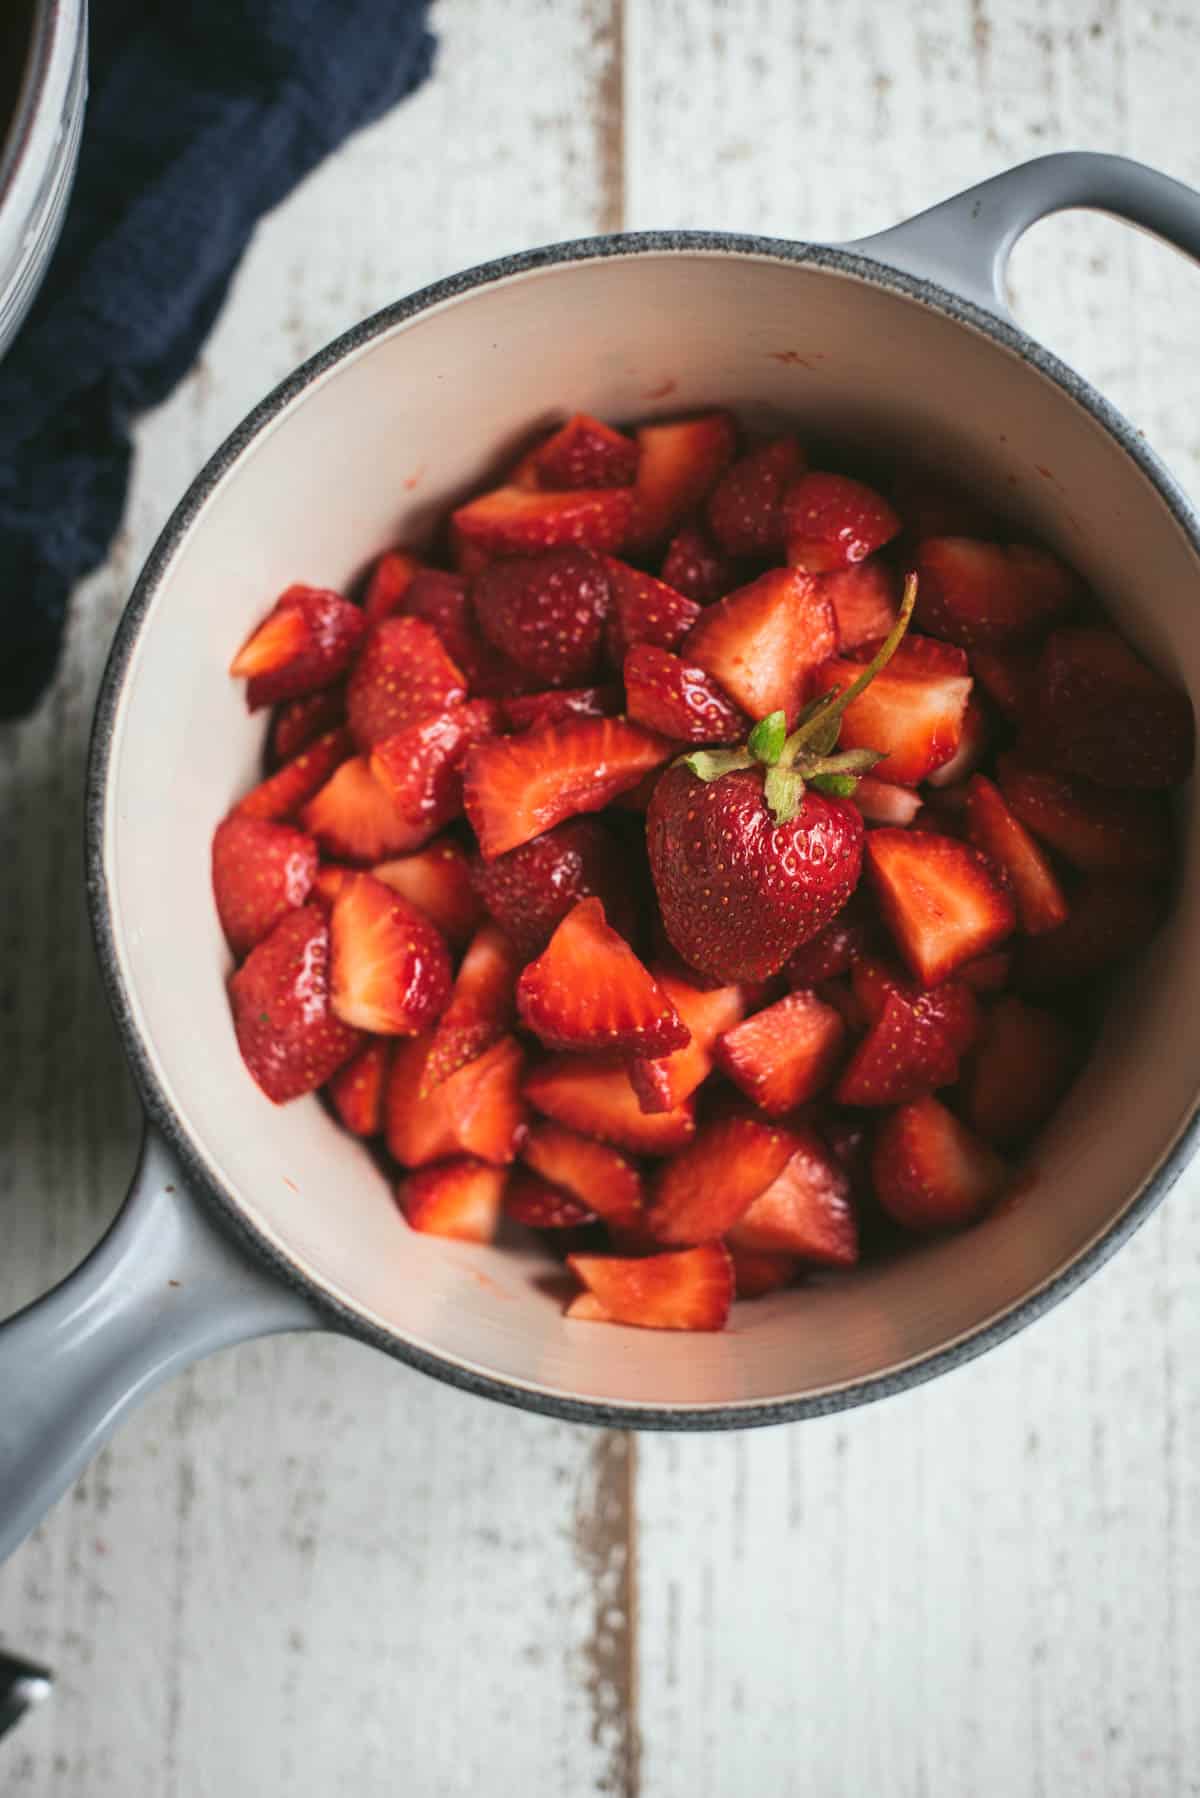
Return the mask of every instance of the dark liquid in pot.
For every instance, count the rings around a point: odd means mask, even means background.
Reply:
[[[0,158],[5,149],[13,114],[22,83],[30,47],[33,9],[32,0],[0,0]]]

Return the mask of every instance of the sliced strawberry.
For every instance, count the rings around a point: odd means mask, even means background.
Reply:
[[[421,1097],[480,1054],[510,1030],[515,1017],[515,988],[521,965],[513,944],[495,924],[487,924],[478,932],[462,961],[448,1005],[438,1021],[422,1077]]]
[[[493,1241],[500,1219],[506,1176],[503,1170],[468,1156],[459,1156],[408,1175],[399,1185],[396,1199],[410,1227],[419,1232],[482,1245]]]
[[[1013,816],[999,790],[985,776],[975,775],[969,784],[967,796],[967,824],[969,837],[1007,876],[1015,899],[1021,928],[1027,935],[1036,935],[1059,926],[1069,914],[1066,898],[1050,864],[1022,824]]]
[[[884,498],[865,484],[841,475],[809,471],[788,487],[782,502],[782,521],[788,561],[817,575],[862,562],[899,533],[902,521]]]
[[[350,1133],[365,1138],[378,1134],[383,1128],[384,1095],[391,1052],[391,1042],[383,1038],[376,1038],[367,1042],[361,1050],[340,1068],[328,1083],[328,1094],[342,1124]]]
[[[483,693],[478,681],[482,670],[492,654],[479,633],[468,595],[468,582],[463,576],[433,569],[422,569],[415,575],[404,596],[402,608],[405,615],[421,620],[435,631],[449,659],[459,671],[472,693]]]
[[[798,1263],[790,1255],[746,1249],[731,1241],[727,1245],[734,1272],[735,1292],[737,1300],[751,1300],[763,1297],[793,1283],[798,1271]]]
[[[836,650],[836,629],[831,604],[818,593],[814,580],[799,569],[774,569],[730,594],[706,610],[684,640],[680,655],[715,677],[728,696],[756,720],[780,708],[791,724],[807,696],[811,671]]]
[[[1014,755],[1001,755],[997,765],[1000,788],[1011,812],[1029,831],[1079,869],[1091,873],[1118,873],[1128,876],[1153,875],[1165,872],[1171,862],[1171,833],[1167,808],[1159,795],[1121,793],[1028,766]]]
[[[587,413],[577,413],[534,450],[530,459],[538,484],[544,489],[557,491],[612,488],[630,485],[635,480],[639,454],[637,444],[630,438]]]
[[[955,663],[937,667],[920,639],[907,639],[889,663],[848,707],[843,716],[839,749],[872,749],[885,754],[873,773],[878,779],[904,785],[916,785],[958,753],[972,683],[961,651]],[[826,662],[812,677],[815,691],[846,690],[863,671],[857,662],[837,659]]]
[[[628,535],[633,505],[633,490],[625,486],[562,492],[527,491],[511,486],[492,491],[457,509],[452,516],[452,535],[473,566],[463,571],[471,572],[492,558],[526,554],[570,543],[597,551],[620,551]]]
[[[566,1054],[549,1058],[525,1077],[525,1096],[536,1109],[566,1127],[639,1154],[668,1154],[689,1142],[695,1134],[695,1122],[690,1099],[668,1112],[643,1114],[622,1064],[606,1058]]]
[[[876,642],[887,636],[895,622],[899,607],[900,583],[895,570],[877,558],[873,557],[845,568],[833,570],[817,577],[818,592],[831,603],[836,624],[838,645],[844,654],[868,642]]]
[[[921,808],[921,798],[911,787],[896,785],[870,775],[864,775],[857,780],[853,800],[867,822],[875,824],[886,824],[902,828],[912,823]]]
[[[522,1050],[514,1037],[502,1038],[423,1097],[419,1096],[432,1035],[399,1042],[394,1055],[386,1095],[386,1134],[389,1153],[404,1166],[417,1167],[462,1153],[499,1165],[510,1163],[515,1157],[526,1124],[521,1096]]]
[[[269,742],[269,764],[277,768],[293,759],[320,737],[343,723],[345,714],[345,697],[341,688],[330,688],[285,701],[278,709],[272,721]]]
[[[1021,944],[1015,968],[1015,985],[1038,994],[1089,982],[1140,951],[1162,922],[1162,901],[1143,885],[1113,877],[1091,877],[1073,888],[1069,894],[1070,913],[1064,925]]]
[[[610,556],[606,561],[612,603],[607,625],[608,654],[614,665],[620,667],[628,650],[636,644],[647,643],[668,650],[675,650],[700,614],[700,605],[661,581]]]
[[[991,742],[987,714],[973,690],[962,718],[962,726],[958,749],[949,759],[927,777],[928,784],[936,790],[965,783],[981,762]]]
[[[788,435],[771,441],[741,456],[724,471],[708,499],[707,519],[715,541],[730,555],[767,555],[783,549],[785,535],[782,502],[785,493],[804,472],[805,458],[797,439]]]
[[[644,553],[663,543],[705,499],[732,458],[736,447],[736,425],[727,411],[715,411],[688,419],[644,425],[637,432],[639,460],[633,495],[633,510],[628,532],[628,546],[634,553]]]
[[[737,565],[712,540],[701,524],[691,521],[683,525],[670,540],[660,568],[661,579],[676,590],[703,606],[711,603],[731,591],[737,582]]]
[[[672,1054],[658,1058],[633,1058],[629,1064],[629,1078],[642,1111],[663,1113],[674,1109],[686,1101],[705,1079],[713,1066],[713,1045],[722,1033],[733,1028],[745,1013],[745,1000],[742,987],[728,986],[705,989],[670,968],[657,967],[654,975],[692,1035],[689,1043]]]
[[[426,840],[428,833],[418,828],[400,811],[374,774],[368,756],[356,756],[344,762],[302,809],[301,820],[303,827],[314,835],[325,854],[346,861],[371,864],[409,850]]]
[[[521,1149],[522,1158],[544,1180],[569,1193],[586,1212],[600,1216],[615,1229],[636,1230],[642,1226],[644,1205],[641,1176],[635,1163],[617,1149],[551,1122],[538,1122],[529,1132]]]
[[[288,588],[234,658],[230,674],[248,680],[247,699],[252,711],[335,684],[347,670],[357,651],[367,626],[362,611],[333,591],[297,585]]]
[[[654,1181],[649,1216],[650,1227],[658,1241],[671,1244],[703,1243],[724,1236],[758,1196],[778,1177],[799,1144],[795,1132],[775,1123],[735,1111],[704,1124],[691,1143],[660,1169]]]
[[[1035,673],[1028,727],[1039,756],[1064,773],[1089,779],[1104,787],[1146,789],[1174,786],[1189,776],[1194,760],[1194,719],[1188,693],[1170,683],[1143,662],[1114,631],[1095,629],[1058,630],[1047,640]]]
[[[618,1052],[636,1055],[664,1055],[683,1047],[691,1036],[669,999],[620,934],[607,925],[601,901],[592,897],[579,902],[560,923],[542,955],[526,967],[517,985],[517,1003],[522,1020],[549,1048]]]
[[[634,918],[626,858],[613,834],[597,819],[569,820],[489,862],[478,863],[473,873],[483,905],[516,944],[523,960],[531,960],[543,950],[559,923],[579,900],[594,896],[601,900],[607,915],[624,936],[633,936]]]
[[[664,649],[643,643],[632,648],[625,657],[624,674],[628,715],[637,722],[677,741],[701,744],[744,742],[752,724],[748,716],[726,696],[719,684],[700,667],[691,664]]]
[[[363,608],[368,622],[372,624],[399,611],[415,578],[422,570],[420,561],[408,552],[396,550],[384,553],[374,565],[367,587]]]
[[[977,992],[989,993],[1004,990],[1010,983],[1014,958],[1011,950],[998,950],[965,964],[957,971],[955,979]]]
[[[1078,1048],[1072,1031],[1057,1015],[1011,996],[1001,997],[987,1013],[963,1086],[963,1112],[968,1125],[986,1140],[1000,1147],[1017,1146],[1035,1135],[1059,1103],[1078,1066]]]
[[[515,1222],[531,1228],[556,1230],[572,1229],[595,1221],[595,1214],[576,1197],[525,1169],[516,1169],[509,1177],[504,1199],[504,1212]]]
[[[1037,647],[1017,644],[1009,647],[987,649],[973,648],[970,657],[972,671],[978,683],[1003,716],[1011,722],[1020,724],[1030,697],[1038,656]]]
[[[784,973],[791,988],[808,988],[848,972],[858,957],[870,951],[875,933],[868,921],[858,915],[843,911],[825,928],[796,951],[785,966]]]
[[[212,882],[218,917],[231,949],[239,960],[270,932],[282,917],[307,900],[317,872],[317,848],[312,838],[290,827],[235,813],[219,824],[212,842]]]
[[[771,1116],[780,1116],[816,1096],[830,1084],[843,1057],[845,1026],[839,1012],[811,991],[797,990],[743,1021],[718,1039],[715,1049],[715,1061],[757,1107]]]
[[[513,731],[520,731],[563,721],[568,718],[614,716],[623,710],[623,696],[620,687],[607,685],[582,688],[553,690],[509,697],[501,701],[502,714]]]
[[[430,716],[440,714],[467,697],[464,676],[449,658],[435,629],[422,619],[402,616],[386,618],[371,629],[347,686],[347,717],[356,741],[364,751]]]
[[[671,742],[624,720],[581,718],[477,745],[467,755],[464,779],[466,810],[486,859],[505,853],[571,816],[600,810],[673,755]]]
[[[966,982],[957,978],[931,988],[923,988],[893,964],[872,955],[863,955],[855,962],[851,979],[860,1014],[868,1026],[879,1020],[889,996],[899,995],[912,1008],[914,1037],[922,1031],[936,1030],[944,1042],[947,1054],[955,1058],[965,1053],[975,1041],[979,1023],[978,1009]]]
[[[840,1161],[811,1127],[795,1130],[796,1147],[778,1177],[754,1200],[730,1232],[730,1252],[782,1253],[808,1264],[838,1267],[854,1265],[858,1258],[857,1225],[850,1197],[850,1180]]]
[[[938,1101],[927,1095],[901,1107],[886,1119],[877,1137],[872,1157],[872,1174],[876,1196],[887,1213],[910,1230],[925,1233],[956,1229],[975,1221],[999,1194],[1007,1178],[1004,1164],[989,1146],[978,1139]]]
[[[718,1331],[724,1328],[733,1300],[733,1269],[730,1257],[723,1245],[712,1243],[687,1251],[631,1258],[570,1254],[568,1264],[586,1288],[568,1307],[566,1315],[576,1321],[603,1321],[638,1327],[694,1331]]]
[[[255,946],[228,984],[239,1050],[248,1069],[263,1093],[277,1104],[313,1091],[324,1083],[358,1050],[363,1038],[334,1014],[329,1003],[329,930],[323,907],[310,904],[288,912],[265,939]]]
[[[485,638],[546,686],[569,686],[590,680],[597,669],[602,645],[604,622],[611,605],[606,561],[588,549],[568,545],[527,556],[517,556],[488,564],[475,578],[471,587],[472,604]]]
[[[925,986],[946,980],[958,967],[986,953],[1012,933],[1017,919],[1012,897],[991,865],[980,853],[955,839],[922,831],[882,828],[867,834],[866,860],[869,876],[885,921],[910,969]]]
[[[331,962],[330,984],[332,1009],[344,1022],[377,1035],[417,1035],[443,1011],[451,990],[451,967],[445,941],[427,917],[395,891],[369,874],[356,874],[343,884],[333,904],[330,922]]]
[[[246,794],[235,808],[235,815],[278,821],[295,815],[325,784],[344,761],[353,754],[353,740],[347,730],[340,728],[329,732],[317,739],[298,755]]]
[[[394,889],[424,913],[441,932],[452,947],[462,947],[471,937],[484,917],[483,908],[475,889],[468,857],[457,843],[447,837],[438,839],[415,853],[378,864],[372,871],[375,877]]]
[[[499,720],[497,701],[476,700],[452,706],[442,714],[429,716],[377,744],[370,758],[371,771],[407,828],[407,840],[394,846],[409,849],[420,847],[463,812],[463,766],[470,746],[494,736]]]
[[[838,1105],[873,1108],[898,1104],[953,1083],[958,1077],[960,1061],[977,1028],[977,1009],[972,993],[963,983],[949,982],[924,993],[885,981],[872,996],[856,970],[855,997],[868,1018],[868,1031],[847,1065],[833,1093]]]
[[[914,617],[920,629],[971,650],[1003,649],[1039,635],[1076,607],[1082,596],[1082,585],[1073,571],[1049,552],[1024,544],[996,544],[963,537],[946,536],[923,539],[917,551],[918,592]]]

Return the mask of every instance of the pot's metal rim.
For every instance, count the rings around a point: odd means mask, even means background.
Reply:
[[[1102,1266],[1159,1205],[1195,1153],[1200,1132],[1200,1090],[1169,1147],[1118,1216],[1074,1258],[1025,1296],[943,1346],[871,1377],[795,1398],[705,1406],[617,1405],[561,1395],[490,1375],[417,1347],[332,1296],[256,1228],[238,1201],[215,1177],[160,1087],[135,1023],[119,961],[104,861],[104,833],[112,750],[126,677],[140,630],[179,545],[214,490],[253,441],[309,386],[376,337],[434,307],[492,284],[545,269],[604,258],[694,254],[765,259],[821,269],[901,292],[1023,357],[1095,418],[1156,487],[1200,559],[1200,519],[1169,472],[1135,428],[1080,376],[1016,326],[933,283],[846,248],[719,232],[657,231],[612,234],[547,246],[492,261],[443,279],[375,313],[307,360],[258,405],[223,443],[189,487],[152,549],[119,622],[101,683],[93,721],[86,783],[85,854],[89,913],[105,989],[148,1117],[173,1146],[196,1185],[241,1240],[285,1282],[309,1297],[336,1328],[452,1386],[492,1400],[573,1422],[598,1426],[690,1432],[758,1427],[823,1416],[904,1391],[965,1364],[1010,1337],[1060,1302]]]

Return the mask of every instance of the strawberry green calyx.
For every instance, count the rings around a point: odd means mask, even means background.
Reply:
[[[789,736],[783,711],[773,712],[756,723],[743,748],[696,751],[681,760],[700,780],[709,783],[731,772],[760,766],[765,769],[764,797],[777,825],[790,823],[798,814],[807,783],[830,796],[851,797],[860,777],[885,758],[883,754],[865,748],[838,752],[836,747],[844,713],[893,657],[908,628],[916,598],[918,577],[912,572],[906,577],[898,619],[873,658],[845,691],[835,687],[806,706]]]

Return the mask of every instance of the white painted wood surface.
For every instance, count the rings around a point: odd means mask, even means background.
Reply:
[[[787,1430],[706,1439],[606,1438],[471,1401],[334,1340],[275,1341],[220,1356],[150,1402],[0,1577],[0,1642],[47,1659],[59,1677],[54,1699],[0,1747],[0,1792],[63,1798],[271,1798],[273,1794],[642,1794],[646,1796],[1178,1798],[1200,1792],[1200,1183],[1192,1176],[1107,1270],[1044,1322],[969,1369],[883,1406]],[[503,250],[625,223],[717,225],[828,238],[862,235],[1020,157],[1059,147],[1118,148],[1200,185],[1194,94],[1200,25],[1192,9],[1113,0],[755,0],[443,0],[440,72],[423,94],[348,148],[263,226],[201,365],[143,431],[128,523],[107,568],[86,585],[54,697],[31,724],[0,733],[3,1031],[1,1312],[29,1299],[75,1262],[112,1214],[135,1148],[136,1121],[91,963],[79,889],[79,788],[87,719],[108,638],[137,566],[189,475],[255,398],[298,359],[366,311],[440,274]],[[1020,315],[1127,410],[1197,495],[1196,270],[1111,221],[1073,218],[1038,226],[1016,253],[1012,283]]]

